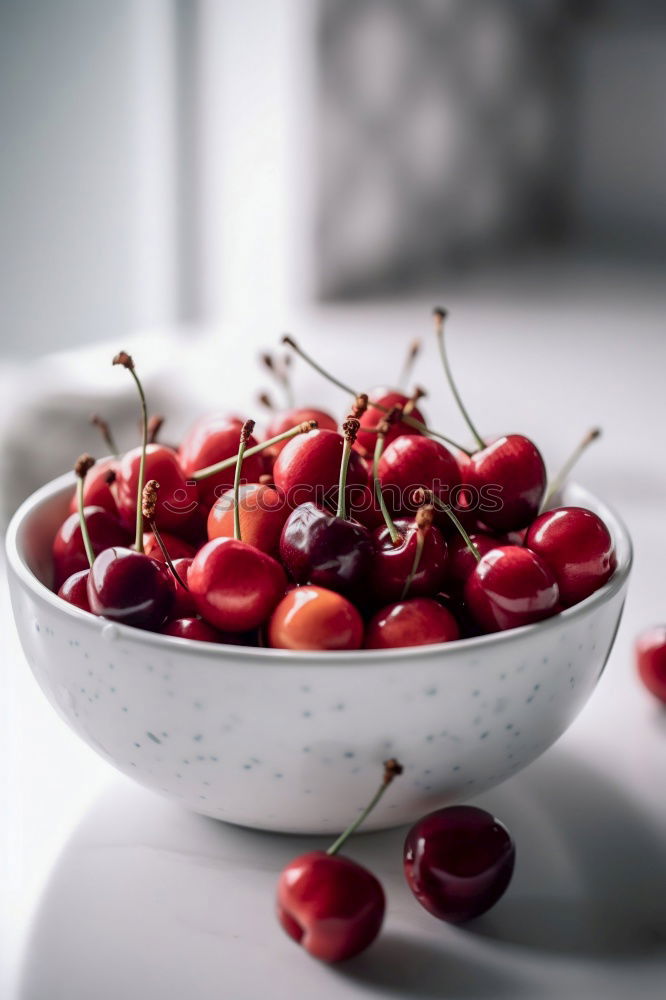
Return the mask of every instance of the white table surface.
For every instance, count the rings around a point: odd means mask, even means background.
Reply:
[[[372,997],[655,998],[663,996],[666,979],[666,717],[635,679],[631,648],[637,630],[666,618],[666,445],[666,297],[653,282],[596,274],[564,275],[558,287],[521,294],[520,282],[461,293],[446,300],[455,307],[451,349],[470,408],[486,429],[522,430],[537,439],[555,466],[586,427],[599,422],[605,436],[581,466],[578,478],[622,511],[637,546],[635,570],[623,622],[609,665],[591,701],[558,744],[522,773],[477,801],[506,821],[517,841],[517,868],[510,889],[491,913],[467,928],[453,929],[432,919],[414,902],[400,875],[402,830],[358,837],[353,855],[374,867],[387,889],[389,904],[383,936],[365,955],[337,969],[321,966],[299,949],[279,929],[273,915],[273,889],[281,865],[318,841],[250,832],[189,814],[118,775],[75,737],[49,707],[29,673],[16,639],[3,585],[0,732],[0,997],[7,1000],[300,1000]],[[357,382],[387,380],[399,366],[399,342],[428,326],[428,298],[393,305],[336,307],[284,319],[302,324],[304,342],[315,325],[326,335],[316,348],[341,372],[357,371]],[[460,427],[450,405],[432,394],[428,408],[439,426]],[[304,395],[344,405],[340,397],[299,370]],[[417,379],[433,385],[439,377],[432,352],[422,363]]]

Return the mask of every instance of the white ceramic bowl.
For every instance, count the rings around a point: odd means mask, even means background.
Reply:
[[[577,485],[567,488],[563,501],[590,507],[602,516],[614,537],[619,565],[612,579],[589,599],[545,622],[493,635],[446,644],[385,651],[334,653],[299,653],[193,642],[112,624],[63,602],[50,591],[52,537],[65,515],[74,480],[68,474],[43,487],[19,508],[7,532],[7,547],[12,604],[25,655],[46,696],[73,730],[119,770],[199,813],[251,827],[287,832],[330,833],[341,830],[367,801],[379,781],[382,760],[394,755],[406,766],[366,825],[370,830],[405,823],[438,806],[468,797],[499,783],[536,758],[561,735],[587,701],[605,665],[620,620],[631,563],[631,542],[625,527],[609,509]]]

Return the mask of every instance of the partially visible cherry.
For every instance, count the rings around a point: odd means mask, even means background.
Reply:
[[[295,425],[308,421],[314,420],[319,428],[327,430],[338,431],[337,421],[327,412],[311,407],[301,407],[280,412],[272,418],[266,430],[266,438],[270,439],[280,435]],[[270,448],[276,456],[282,451],[287,442],[281,441]]]
[[[533,623],[554,615],[559,609],[559,594],[556,579],[547,564],[535,553],[526,548],[508,545],[494,548],[483,556],[467,580],[464,590],[465,602],[476,621],[488,632],[499,631]]]
[[[73,513],[68,516],[56,533],[53,544],[54,585],[57,590],[74,573],[89,567],[89,562],[85,549],[78,513]],[[86,506],[84,512],[94,556],[110,547],[127,544],[130,539],[128,530],[108,511],[100,507]]]
[[[399,537],[396,544],[393,540],[390,529],[385,525],[373,533],[374,552],[368,576],[368,588],[374,604],[385,605],[407,596],[414,597],[435,594],[442,588],[447,572],[447,544],[437,527],[431,525],[425,533],[418,525],[416,519],[398,519],[393,523]],[[415,572],[413,572],[419,543],[422,547]]]
[[[178,536],[162,531],[161,538],[169,553],[170,557],[174,560],[184,558],[189,559],[193,558],[196,553],[196,548]],[[160,562],[166,562],[165,556],[157,541],[156,537],[152,531],[145,531],[143,538],[143,547],[145,553]]]
[[[381,387],[370,391],[368,408],[361,418],[361,426],[356,443],[362,454],[373,455],[377,435],[365,428],[376,428],[384,418],[387,411],[391,411],[395,408],[403,409],[409,405],[408,414],[425,424],[424,416],[415,405],[409,406],[411,398],[401,391]],[[387,444],[403,434],[418,434],[417,430],[411,425],[397,418],[391,425],[386,437]]]
[[[320,650],[327,651],[360,649],[363,639],[363,621],[359,612],[349,600],[339,593],[316,586],[301,586],[290,590],[282,599],[275,609],[268,625],[268,639],[270,647],[297,650]]]
[[[548,511],[538,517],[529,528],[525,540],[525,545],[543,559],[552,571],[558,584],[561,603],[567,607],[578,603],[598,589],[611,577],[618,565],[612,538],[604,522],[592,511],[578,507],[563,507]]]
[[[292,579],[299,584],[309,583],[347,594],[353,594],[365,576],[371,561],[373,549],[367,529],[355,521],[342,519],[309,502],[300,505],[289,516],[284,526],[280,541],[280,558]]]
[[[68,577],[61,586],[58,591],[58,596],[69,603],[85,611],[90,611],[89,603],[87,593],[87,581],[89,573],[89,569],[85,569],[77,572]]]
[[[386,761],[382,784],[368,806],[327,851],[311,851],[294,859],[282,870],[277,887],[277,911],[278,919],[286,933],[316,958],[331,963],[349,959],[366,949],[376,937],[382,925],[385,908],[385,896],[380,883],[371,872],[349,858],[339,856],[337,852],[375,806],[394,777],[403,771],[397,760]]]
[[[288,442],[275,461],[273,475],[276,486],[284,493],[290,506],[295,507],[302,503],[311,502],[321,506],[334,506],[337,502],[339,473],[344,446],[344,439],[342,435],[331,430],[315,429]],[[347,479],[349,486],[367,485],[368,478],[367,467],[359,454],[352,451],[350,458]]]
[[[666,626],[657,626],[649,629],[640,635],[636,641],[635,654],[638,673],[646,688],[661,702],[666,706]]]
[[[170,574],[171,581],[174,589],[174,598],[170,614],[172,619],[194,617],[197,613],[195,600],[189,590],[184,587],[180,581],[187,584],[189,570],[194,558],[181,557],[173,560],[173,565],[178,576]]]
[[[227,641],[225,634],[219,631],[197,617],[179,617],[171,620],[161,629],[162,634],[180,638],[206,642],[223,643]]]
[[[243,424],[239,419],[222,415],[209,415],[198,420],[191,428],[182,441],[178,457],[186,478],[194,479],[197,472],[227,459],[235,459],[227,468],[211,476],[198,480],[201,497],[209,507],[233,484],[235,460],[239,437]],[[243,469],[246,482],[257,482],[265,469],[264,455],[260,453],[249,457],[245,460]],[[248,443],[249,448],[257,444],[253,437]],[[153,477],[162,483],[159,474],[155,473]]]
[[[91,612],[116,622],[146,629],[158,629],[167,619],[173,600],[173,588],[167,567],[144,554],[128,548],[115,547],[105,549],[95,560],[88,577],[87,590]]]
[[[425,645],[452,641],[460,638],[460,630],[453,614],[432,598],[419,597],[392,604],[382,609],[373,616],[367,626],[364,645],[366,649],[381,649]]]
[[[118,462],[116,458],[109,458],[97,463],[87,474],[84,489],[84,505],[89,506],[95,506],[102,507],[115,517],[118,518],[118,508],[116,498],[116,488],[115,483],[117,472]],[[77,513],[77,495],[75,490],[70,503],[70,512]]]
[[[277,555],[283,526],[290,512],[283,494],[274,487],[258,483],[249,483],[239,487],[239,510],[241,534],[244,541],[273,556]],[[216,502],[211,509],[208,518],[208,539],[220,537],[234,537],[234,502],[233,491],[227,491]]]
[[[495,904],[504,893],[512,877],[515,861],[515,845],[507,829],[489,813],[477,807],[464,805],[442,808],[423,817],[408,832],[404,847],[404,870],[407,883],[416,898],[426,910],[439,919],[456,925],[479,916]]]
[[[455,459],[449,450],[439,442],[421,435],[407,434],[396,438],[383,453],[378,467],[381,483],[387,505],[393,511],[414,510],[413,493],[418,487],[433,491],[436,497],[448,503],[452,489],[460,484],[459,468]]]
[[[477,560],[466,541],[460,534],[456,533],[448,542],[448,553],[447,582],[453,593],[459,593],[477,565]],[[468,537],[481,556],[504,543],[502,539],[482,532],[472,532]]]
[[[180,532],[193,515],[197,506],[198,494],[196,484],[187,477],[174,450],[164,445],[154,443],[147,444],[143,482],[149,479],[157,480],[161,486],[157,514],[158,527],[170,532]],[[121,517],[129,525],[135,517],[142,449],[140,445],[124,454],[118,466],[117,485],[118,505]]]
[[[542,456],[532,441],[518,433],[500,437],[471,456],[467,469],[467,484],[474,489],[478,498],[477,517],[493,531],[507,531],[524,528],[537,514],[546,490],[546,471]]]

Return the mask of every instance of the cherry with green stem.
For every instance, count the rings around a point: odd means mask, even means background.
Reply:
[[[278,435],[243,451],[243,457],[247,458],[264,451],[279,443],[287,441],[301,434],[305,434],[318,428],[317,420],[312,419],[303,422]],[[238,459],[238,452],[236,454],[210,466],[197,470],[192,474],[192,478],[196,481],[204,480],[222,471],[236,466]]]
[[[423,557],[425,542],[429,532],[433,527],[433,522],[434,506],[426,504],[420,507],[417,511],[415,519],[416,535],[416,540],[413,563],[409,574],[406,579],[402,592],[400,596],[400,601],[405,600],[416,577]]]
[[[385,909],[385,896],[380,883],[370,871],[338,853],[351,835],[356,831],[379,802],[390,784],[404,770],[397,760],[385,761],[382,783],[368,805],[341,836],[325,851],[313,851],[295,858],[282,870],[277,889],[277,909],[278,919],[286,933],[316,958],[331,963],[351,958],[366,949],[376,937],[382,925]]]
[[[242,540],[241,536],[239,494],[242,469],[244,455],[247,447],[247,443],[254,429],[255,421],[250,419],[245,421],[241,430],[239,447],[235,471],[233,489],[234,517],[234,538],[238,541]]]
[[[564,484],[567,480],[573,468],[590,445],[600,437],[602,432],[600,428],[596,427],[589,430],[581,440],[557,473],[549,482],[540,507],[540,513],[546,510],[554,497],[561,489]]]
[[[393,546],[398,546],[401,542],[401,536],[394,523],[388,510],[383,493],[379,471],[379,463],[383,453],[386,439],[392,422],[399,411],[395,407],[377,427],[377,436],[373,458],[373,482],[375,494]]]
[[[82,538],[89,566],[92,567],[95,559],[95,555],[90,536],[84,510],[84,486],[87,473],[95,464],[95,459],[87,454],[83,454],[77,460],[75,467],[75,473],[77,477],[77,502],[78,514]]]
[[[183,580],[170,556],[166,545],[157,526],[155,519],[158,498],[159,482],[150,479],[144,486],[142,497],[142,513],[152,532],[166,564],[176,581],[184,590],[188,590],[187,583]]]
[[[458,390],[450,366],[445,341],[444,331],[445,321],[448,314],[446,310],[437,306],[433,311],[435,323],[435,331],[440,354],[448,384],[463,418],[477,444],[479,449],[485,448],[485,443],[471,419]]]
[[[143,553],[143,525],[142,498],[145,479],[145,466],[146,450],[148,442],[148,416],[146,400],[141,381],[137,375],[132,357],[126,351],[120,351],[113,359],[112,364],[121,366],[129,371],[134,381],[139,395],[141,412],[142,440],[137,489],[136,508],[135,548],[138,553]]]

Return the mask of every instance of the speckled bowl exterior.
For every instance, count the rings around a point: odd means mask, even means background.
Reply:
[[[43,488],[22,504],[7,532],[7,547],[12,604],[25,655],[44,693],[71,728],[117,769],[196,812],[251,827],[283,832],[332,833],[345,827],[376,789],[383,759],[396,755],[406,768],[366,824],[372,830],[408,822],[441,805],[459,801],[503,781],[535,759],[561,735],[587,701],[605,665],[620,620],[631,563],[631,544],[625,527],[610,510],[578,486],[569,486],[562,500],[596,510],[610,528],[617,548],[618,568],[611,581],[584,602],[545,622],[495,635],[441,645],[405,649],[328,654],[259,649],[191,642],[112,624],[65,603],[49,590],[51,540],[65,513],[74,480],[68,474]]]

